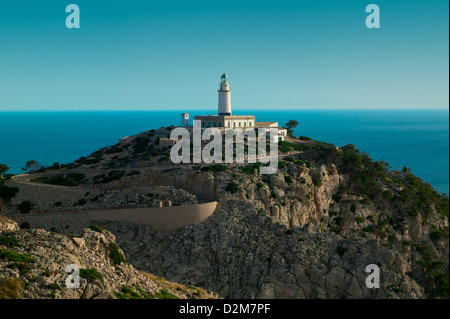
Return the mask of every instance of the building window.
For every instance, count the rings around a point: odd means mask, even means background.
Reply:
[[[249,122],[249,127],[252,127],[252,122]]]
[[[228,126],[230,129],[230,122],[228,122]]]
[[[244,126],[245,128],[247,123],[245,122],[244,122]]]
[[[233,122],[233,127],[236,127],[236,122]]]
[[[239,127],[241,127],[241,122],[239,122]]]

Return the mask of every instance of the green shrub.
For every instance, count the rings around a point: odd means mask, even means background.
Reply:
[[[395,284],[391,284],[393,285],[388,286],[388,288],[397,293],[404,293],[404,291],[396,285]]]
[[[84,199],[82,199],[78,200],[78,202],[73,206],[82,206],[86,204],[88,202]]]
[[[348,249],[341,246],[338,246],[336,250],[336,253],[341,256],[345,255],[344,254],[347,250]]]
[[[104,281],[103,276],[95,269],[80,269],[80,277],[85,279],[89,281],[97,279],[101,281],[103,283]]]
[[[366,220],[365,217],[361,216],[357,216],[359,217],[355,217],[355,221],[359,224],[360,223],[362,223]]]
[[[174,295],[163,289],[159,290],[161,291],[155,293],[156,297],[159,299],[180,299]]]
[[[19,271],[21,275],[22,274],[27,274],[31,273],[31,269],[34,268],[29,264],[27,264],[14,262],[12,263],[7,265],[6,267],[10,269],[14,269]]]
[[[85,175],[80,173],[73,173],[68,175],[65,178],[63,174],[62,174],[54,176],[46,176],[38,178],[35,181],[46,184],[65,186],[76,186],[80,185],[85,178]]]
[[[120,251],[118,246],[117,245],[113,243],[114,244],[110,244],[109,249],[110,253],[110,257],[113,263],[117,265],[121,263],[125,263],[126,262],[125,258],[121,252]]]
[[[389,220],[387,219],[382,219],[384,220],[379,220],[378,223],[377,227],[380,228],[384,228],[389,222]]]
[[[435,242],[443,238],[448,238],[449,235],[448,232],[447,232],[440,230],[436,230],[432,232],[431,232],[429,236],[432,241]]]
[[[264,184],[260,182],[259,182],[256,184],[258,189],[260,189],[264,187]]]
[[[136,285],[133,285],[133,286],[143,298],[144,299],[153,299],[153,296],[152,295],[147,293],[141,289],[141,288]]]
[[[312,178],[313,184],[317,187],[323,186],[322,185],[322,181],[320,177],[318,176],[316,176]]]
[[[46,287],[52,290],[62,290],[62,289],[59,284],[55,283],[50,283],[52,284],[48,284]]]
[[[292,184],[293,182],[293,180],[292,176],[288,175],[286,176],[285,177],[285,182],[289,184]]]
[[[153,299],[152,295],[147,293],[137,286],[133,284],[133,288],[137,290],[135,291],[131,288],[126,286],[122,286],[121,292],[115,292],[114,294],[117,299]]]
[[[373,233],[375,232],[375,230],[373,226],[374,225],[370,225],[366,227],[365,227],[362,229],[364,232]]]
[[[84,165],[90,165],[99,163],[101,161],[101,157],[97,157],[93,159],[88,159],[84,157],[80,157],[76,162],[79,164]]]
[[[119,180],[127,173],[124,171],[119,171],[115,170],[108,173],[108,175],[103,174],[95,176],[93,179],[94,183],[108,183],[114,181]]]
[[[29,222],[24,222],[22,223],[18,226],[22,229],[30,229],[30,225]]]
[[[226,186],[225,190],[231,192],[233,194],[237,192],[238,190],[238,184],[234,183],[236,182],[231,182]]]
[[[0,186],[0,199],[2,199],[7,202],[8,202],[12,199],[11,198],[15,197],[18,192],[19,192],[19,188],[16,187]]]
[[[254,169],[253,166],[245,166],[247,167],[243,167],[242,170],[244,173],[248,174],[252,174],[254,173]]]
[[[341,225],[341,223],[343,219],[341,216],[338,216],[334,218],[334,220],[337,225]]]
[[[6,246],[8,248],[12,248],[18,245],[19,244],[19,240],[16,239],[16,238],[8,236],[0,236],[0,245]]]
[[[417,208],[411,208],[413,209],[409,209],[407,212],[408,215],[412,217],[416,217],[419,216],[419,212],[418,212]]]
[[[27,214],[31,212],[32,203],[29,201],[22,201],[17,207],[22,214]]]
[[[134,290],[129,287],[125,286],[122,287],[122,292],[126,294],[127,294],[133,298],[130,299],[142,299],[142,298],[139,293],[135,292]]]
[[[60,201],[56,202],[55,202],[53,206],[54,208],[63,206],[63,203]]]
[[[104,229],[96,225],[91,225],[87,227],[89,228],[89,229],[94,231],[102,233]]]
[[[78,185],[81,184],[81,183],[85,178],[86,177],[85,174],[79,173],[74,173],[67,175],[66,180],[69,182],[67,183],[71,183],[71,182]]]
[[[220,164],[216,164],[212,165],[206,166],[201,169],[203,171],[219,172],[223,172],[227,170],[227,166]]]
[[[422,266],[423,270],[427,275],[426,279],[427,279],[426,285],[431,297],[449,297],[449,275],[448,271],[449,270],[445,271],[445,263],[442,261],[434,259],[430,251],[428,246],[421,246],[411,241],[409,242],[405,242],[402,244],[414,246],[421,255],[422,258],[416,262]]]
[[[141,172],[137,170],[134,170],[130,172],[126,175],[128,176],[132,176],[139,175],[141,174]]]
[[[332,197],[333,200],[338,203],[342,198],[343,197],[338,194],[333,194]]]
[[[122,148],[117,146],[113,146],[113,147],[106,151],[105,150],[105,154],[111,155],[112,154],[120,153],[124,150]]]
[[[3,260],[9,261],[27,263],[33,263],[37,261],[31,256],[33,255],[26,253],[22,254],[6,249],[0,249],[0,258],[5,259]]]
[[[337,216],[338,214],[339,213],[330,210],[328,213],[328,214],[330,218],[334,216]]]
[[[391,193],[389,190],[385,190],[383,193],[383,197],[388,200],[392,199],[393,197],[392,191]]]

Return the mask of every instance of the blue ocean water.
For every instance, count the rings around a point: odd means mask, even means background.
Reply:
[[[300,123],[294,134],[307,136],[320,141],[325,141],[341,146],[351,143],[359,149],[367,152],[373,159],[386,161],[394,168],[410,167],[413,173],[422,178],[440,192],[449,193],[449,110],[327,110],[287,110],[265,111],[245,110],[235,111],[236,115],[255,114],[257,121],[278,121],[281,126],[292,118]],[[82,156],[86,156],[102,147],[118,143],[119,138],[174,124],[178,125],[180,121],[180,111],[92,111],[88,112],[0,112],[0,163],[5,163],[12,169],[8,172],[18,174],[28,160],[33,159],[45,165],[50,165],[54,162],[68,163]],[[191,115],[210,114],[206,110],[191,111]]]

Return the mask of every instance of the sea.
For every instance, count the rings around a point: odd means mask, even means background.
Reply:
[[[432,185],[440,193],[449,193],[449,109],[295,109],[253,110],[240,110],[234,115],[256,115],[256,121],[277,121],[281,127],[290,120],[295,120],[299,123],[295,131],[296,136],[306,136],[319,141],[332,143],[338,146],[353,144],[359,149],[368,153],[372,159],[388,162],[395,169],[401,169],[405,166],[411,169],[413,173]],[[50,165],[55,162],[68,163],[83,156],[87,156],[102,147],[117,144],[120,138],[157,128],[178,125],[181,121],[180,110],[168,111],[78,111],[0,112],[0,163],[6,164],[11,168],[7,173],[20,174],[27,160],[35,160],[44,165]],[[204,110],[190,110],[191,120],[194,115],[207,115],[212,113]]]

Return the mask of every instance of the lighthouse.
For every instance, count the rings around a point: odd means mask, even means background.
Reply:
[[[225,73],[221,76],[220,89],[217,91],[219,92],[218,109],[218,115],[221,116],[221,115],[226,116],[231,116],[231,90],[229,86],[228,77]]]
[[[263,128],[267,129],[276,128],[278,129],[278,141],[283,141],[287,133],[286,129],[278,126],[278,122],[255,122],[255,115],[232,115],[231,108],[231,91],[228,80],[228,76],[225,73],[221,76],[218,100],[218,115],[196,115],[194,118],[195,125],[199,125],[203,129],[212,128],[217,128],[223,132],[227,129],[238,129],[247,130]],[[184,112],[181,116],[181,127],[194,128],[189,125],[189,114]]]

